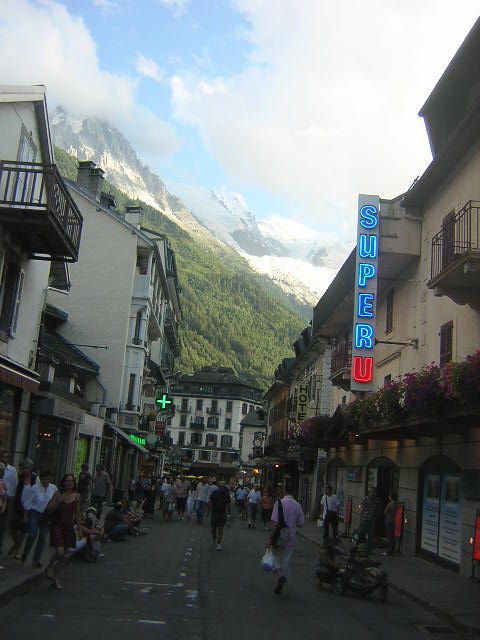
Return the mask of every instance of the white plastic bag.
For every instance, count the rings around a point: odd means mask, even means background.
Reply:
[[[265,553],[262,558],[261,563],[262,568],[263,570],[268,572],[273,570],[274,566],[274,558],[270,547],[266,549]]]

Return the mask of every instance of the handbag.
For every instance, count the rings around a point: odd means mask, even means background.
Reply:
[[[290,530],[284,519],[284,515],[282,502],[280,499],[277,501],[278,509],[278,514],[279,518],[271,540],[271,546],[275,549],[283,549],[287,544],[290,538]]]
[[[267,572],[269,572],[273,570],[274,566],[274,557],[272,552],[271,547],[268,547],[265,552],[261,560],[261,565],[263,570]]]

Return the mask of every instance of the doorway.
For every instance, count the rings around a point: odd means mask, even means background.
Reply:
[[[372,486],[376,488],[377,496],[379,498],[381,507],[376,521],[375,534],[378,537],[385,537],[386,533],[384,515],[384,510],[392,494],[398,496],[399,478],[399,469],[393,461],[385,457],[378,457],[371,461],[367,468],[367,484],[366,491],[368,491],[368,487]]]

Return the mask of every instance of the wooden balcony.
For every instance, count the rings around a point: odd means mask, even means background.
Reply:
[[[65,186],[56,166],[51,164],[16,162],[2,160],[0,164],[0,223],[15,236],[24,251],[28,252],[31,258],[44,259],[54,261],[76,262],[78,259],[83,219],[76,205]]]
[[[352,353],[352,342],[339,342],[336,346],[332,355],[331,370],[330,379],[334,385],[346,390],[350,388]]]
[[[480,289],[478,285],[480,272],[480,201],[469,201],[456,214],[448,216],[441,229],[432,239],[431,266],[431,278],[427,286],[433,290],[436,296],[447,296],[458,304],[468,304],[476,309],[480,309]]]

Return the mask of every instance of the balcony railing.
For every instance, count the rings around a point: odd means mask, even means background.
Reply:
[[[191,413],[192,409],[191,406],[181,405],[178,407],[177,408],[177,412],[180,413],[187,414]]]
[[[352,342],[342,342],[337,344],[332,355],[331,368],[331,378],[335,377],[339,373],[351,367],[352,349]]]
[[[433,280],[460,258],[476,253],[480,258],[480,201],[469,201],[443,225],[441,231],[434,236],[432,240],[431,280]]]
[[[221,408],[215,407],[207,407],[206,412],[211,415],[214,416],[220,416],[221,414]]]
[[[205,428],[205,427],[204,423],[199,423],[192,421],[190,423],[190,429],[195,430],[204,430]]]
[[[6,161],[0,161],[0,220],[18,235],[23,247],[33,256],[48,256],[53,260],[62,260],[75,263],[78,259],[83,219],[75,203],[64,184],[55,165],[48,164]]]

